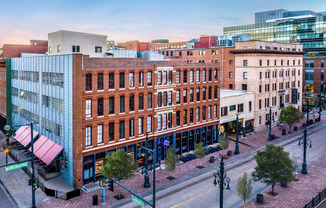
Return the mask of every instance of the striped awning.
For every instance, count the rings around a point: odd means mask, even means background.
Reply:
[[[31,128],[28,126],[21,126],[15,133],[15,134],[14,138],[25,147],[27,147],[31,142]],[[38,135],[39,133],[37,131],[33,130],[33,139],[35,139]]]

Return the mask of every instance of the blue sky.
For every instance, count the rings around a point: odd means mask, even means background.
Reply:
[[[320,0],[243,0],[224,1],[216,0],[113,0],[1,0],[0,13],[1,26],[0,29],[0,48],[4,43],[21,44],[28,44],[30,39],[47,39],[48,33],[60,30],[69,30],[107,35],[109,40],[114,40],[117,42],[131,40],[149,41],[154,39],[165,38],[170,39],[170,41],[180,41],[187,40],[198,37],[201,35],[221,35],[223,27],[230,26],[254,23],[254,13],[256,12],[282,8],[290,10],[304,10],[309,9],[317,12],[326,10],[326,0]]]

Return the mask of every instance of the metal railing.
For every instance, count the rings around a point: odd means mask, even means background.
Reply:
[[[326,198],[326,187],[323,191],[319,192],[319,193],[316,197],[312,198],[312,200],[305,205],[304,208],[313,208],[315,207]]]

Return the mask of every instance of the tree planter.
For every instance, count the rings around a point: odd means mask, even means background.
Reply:
[[[210,163],[214,163],[215,159],[215,157],[213,156],[211,156],[209,161]]]
[[[264,203],[264,198],[263,194],[257,194],[256,199],[257,203],[260,204]]]
[[[228,157],[232,156],[232,151],[228,151],[227,154]]]
[[[288,183],[286,182],[282,182],[281,185],[281,187],[286,188]]]
[[[286,130],[284,129],[282,129],[282,135],[286,135]]]

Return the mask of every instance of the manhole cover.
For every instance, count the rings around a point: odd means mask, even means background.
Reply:
[[[126,198],[121,194],[114,196],[115,199],[120,200],[124,198]]]
[[[174,177],[170,176],[168,176],[167,179],[170,180],[170,181],[176,179]]]

